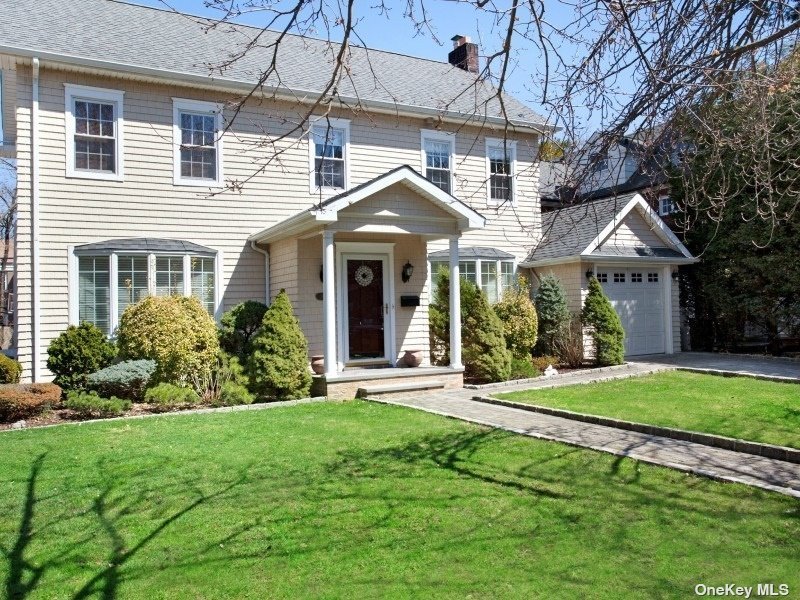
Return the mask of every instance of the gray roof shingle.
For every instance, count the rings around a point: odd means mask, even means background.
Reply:
[[[215,250],[200,245],[195,243],[182,240],[155,238],[127,238],[123,239],[110,240],[75,246],[75,253],[79,255],[94,254],[108,254],[121,251],[176,253],[182,254],[187,253],[212,256],[216,254]]]
[[[497,260],[514,259],[514,255],[496,248],[490,247],[467,247],[463,248],[459,247],[459,259],[474,259],[478,258],[485,259],[493,259]],[[449,250],[441,250],[433,252],[428,255],[428,259],[449,259]]]
[[[261,34],[261,29],[229,22],[208,30],[208,19],[111,0],[16,0],[3,3],[3,17],[0,21],[0,48],[23,50],[110,63],[117,68],[161,70],[165,75],[212,76],[217,83],[254,85],[272,58],[272,49],[267,46],[278,37],[278,32],[266,31],[244,57],[221,71],[217,68]],[[494,118],[502,116],[499,102],[491,97],[495,90],[486,82],[476,82],[475,76],[448,63],[352,46],[349,78],[344,78],[337,91],[344,97],[403,106]],[[290,34],[279,45],[277,73],[266,84],[294,92],[299,97],[319,93],[327,84],[339,44]],[[545,119],[514,98],[505,97],[508,117],[516,125],[543,126]]]

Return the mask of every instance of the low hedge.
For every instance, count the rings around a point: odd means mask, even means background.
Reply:
[[[14,421],[34,416],[49,408],[54,408],[60,404],[62,391],[60,387],[51,383],[39,383],[35,384],[10,384],[0,385],[0,421]]]
[[[196,391],[190,388],[179,386],[169,383],[161,383],[156,386],[147,390],[145,397],[145,401],[151,404],[154,410],[159,410],[166,411],[186,406],[195,405],[200,402],[200,397]]]
[[[106,418],[119,416],[131,408],[131,401],[115,397],[107,398],[101,397],[95,392],[69,391],[64,406],[75,412],[80,418]]]

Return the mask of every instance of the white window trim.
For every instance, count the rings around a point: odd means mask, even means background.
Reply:
[[[222,301],[223,251],[218,249],[214,255],[187,254],[170,252],[153,253],[148,251],[120,250],[109,253],[85,254],[87,256],[109,256],[109,326],[110,332],[109,337],[113,337],[119,324],[120,315],[118,311],[118,256],[142,255],[148,257],[148,294],[155,297],[155,261],[157,256],[183,256],[184,296],[191,297],[191,285],[185,283],[191,279],[191,265],[190,261],[192,256],[200,256],[214,259],[214,272],[215,276],[214,289],[214,310],[213,317],[217,322],[221,319],[223,311]],[[68,246],[68,325],[79,325],[79,257],[82,255],[75,252],[75,246]]]
[[[658,197],[658,216],[666,216],[674,212],[674,202],[669,195],[662,195]],[[671,210],[664,210],[662,201],[667,200],[673,209]]]
[[[350,155],[351,151],[350,138],[350,120],[323,116],[314,116],[309,119],[308,142],[309,166],[309,190],[312,195],[317,195],[330,196],[339,194],[350,189]],[[345,188],[325,187],[319,187],[315,185],[315,147],[313,131],[315,126],[323,126],[327,128],[343,130],[344,187]]]
[[[223,121],[223,105],[217,103],[187,99],[173,97],[173,182],[176,186],[209,187],[221,187],[224,181],[223,164],[223,142],[222,137]],[[211,115],[215,117],[215,153],[216,163],[215,167],[216,179],[182,178],[181,173],[180,149],[182,138],[180,115],[181,111]]]
[[[500,138],[492,138],[486,137],[485,142],[486,166],[486,182],[487,204],[490,206],[501,206],[507,202],[504,200],[493,199],[491,196],[491,173],[490,148],[498,148],[502,149],[504,145],[504,140]],[[505,140],[505,146],[508,150],[510,154],[510,169],[511,191],[510,206],[517,206],[517,142],[512,140]]]
[[[455,151],[456,143],[456,134],[436,130],[420,129],[420,142],[421,175],[427,179],[427,166],[425,144],[426,140],[450,143],[450,195],[455,197],[456,191],[455,183],[456,179],[455,167],[456,169],[456,155]]]
[[[65,83],[65,109],[66,151],[66,177],[97,180],[124,181],[124,127],[123,106],[124,91]],[[105,173],[81,170],[75,169],[75,127],[74,102],[77,99],[115,104],[115,149],[116,173]]]

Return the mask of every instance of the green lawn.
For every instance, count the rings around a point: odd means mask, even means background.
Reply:
[[[550,389],[496,394],[497,398],[637,422],[721,435],[771,444],[800,448],[800,385],[765,381],[741,377],[725,377],[673,371],[635,378]]]
[[[223,414],[171,416],[3,433],[0,442],[0,596],[42,598],[303,598],[452,597],[687,598],[696,584],[775,582],[800,590],[800,500],[740,485],[725,484],[604,454],[482,428],[420,412],[357,401]]]

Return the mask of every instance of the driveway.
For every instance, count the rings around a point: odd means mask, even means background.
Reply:
[[[695,369],[788,379],[800,382],[800,361],[784,358],[698,352],[685,352],[672,355],[656,355],[638,356],[627,360],[632,363],[657,364]]]

